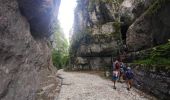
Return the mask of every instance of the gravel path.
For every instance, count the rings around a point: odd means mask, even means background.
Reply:
[[[156,100],[149,96],[133,88],[132,89],[131,91],[127,91],[125,83],[117,83],[117,90],[113,89],[113,84],[110,80],[106,80],[96,75],[89,74],[85,73],[71,72],[63,72],[63,70],[59,70],[59,74],[63,79],[62,87],[58,98],[57,100]]]

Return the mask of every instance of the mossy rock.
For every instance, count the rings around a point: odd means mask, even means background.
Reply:
[[[149,50],[150,52],[148,56],[144,59],[140,59],[136,61],[133,62],[136,63],[140,64],[153,65],[166,65],[169,70],[170,68],[170,42],[167,43],[162,45],[160,45],[155,47]]]

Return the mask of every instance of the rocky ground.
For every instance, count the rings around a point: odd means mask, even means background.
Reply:
[[[61,90],[58,98],[55,99],[58,100],[156,100],[155,98],[148,95],[134,88],[133,87],[131,91],[128,91],[126,88],[126,84],[124,83],[117,83],[117,90],[113,89],[113,83],[109,80],[104,79],[96,75],[89,74],[85,73],[71,72],[64,72],[63,70],[59,70],[59,76],[63,79],[62,84]]]

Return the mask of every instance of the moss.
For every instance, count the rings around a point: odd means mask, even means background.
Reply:
[[[113,26],[115,30],[115,32],[111,33],[113,37],[117,40],[121,39],[120,38],[120,34],[121,34],[120,30],[121,28],[121,24],[119,22],[115,22],[114,21]]]
[[[149,59],[135,61],[134,63],[142,64],[151,65],[170,65],[170,59],[162,58],[164,57],[160,58],[161,57],[157,58],[159,57],[153,59],[147,58]]]
[[[140,64],[155,65],[164,65],[169,66],[168,68],[170,68],[170,46],[170,42],[167,43],[162,45],[160,45],[155,47],[151,49],[150,53],[148,57],[145,57],[147,58],[143,60],[143,59],[135,61],[133,62],[136,63]]]
[[[160,8],[162,8],[165,4],[166,3],[170,1],[168,0],[156,0],[148,9],[146,12],[146,14],[151,15],[156,14]]]
[[[102,38],[107,38],[111,37],[111,34],[96,34],[98,35],[94,35],[94,37],[99,39]]]
[[[124,0],[89,0],[88,11],[90,11],[90,12],[94,10],[96,8],[94,8],[96,3],[97,4],[98,4],[102,2],[105,3],[110,4],[114,3],[112,4],[116,4],[120,5]]]
[[[97,1],[94,0],[90,0],[89,3],[88,7],[88,11],[92,12],[95,8],[95,2]]]

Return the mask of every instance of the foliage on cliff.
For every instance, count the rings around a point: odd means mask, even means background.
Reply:
[[[169,0],[155,0],[155,1],[149,8],[146,12],[147,14],[152,15],[157,13],[160,8],[164,7],[165,3],[170,2]]]
[[[170,66],[170,42],[167,43],[162,45],[157,46],[153,48],[152,49],[150,53],[146,59],[142,60],[138,60],[134,62],[137,63],[141,64],[156,65],[166,65]]]
[[[54,45],[53,43],[54,48],[52,53],[52,57],[54,66],[55,66],[59,69],[63,68],[64,67],[68,64],[69,59],[68,50],[68,44],[67,40],[64,35],[63,31],[59,24],[57,24],[55,28],[54,41]]]

